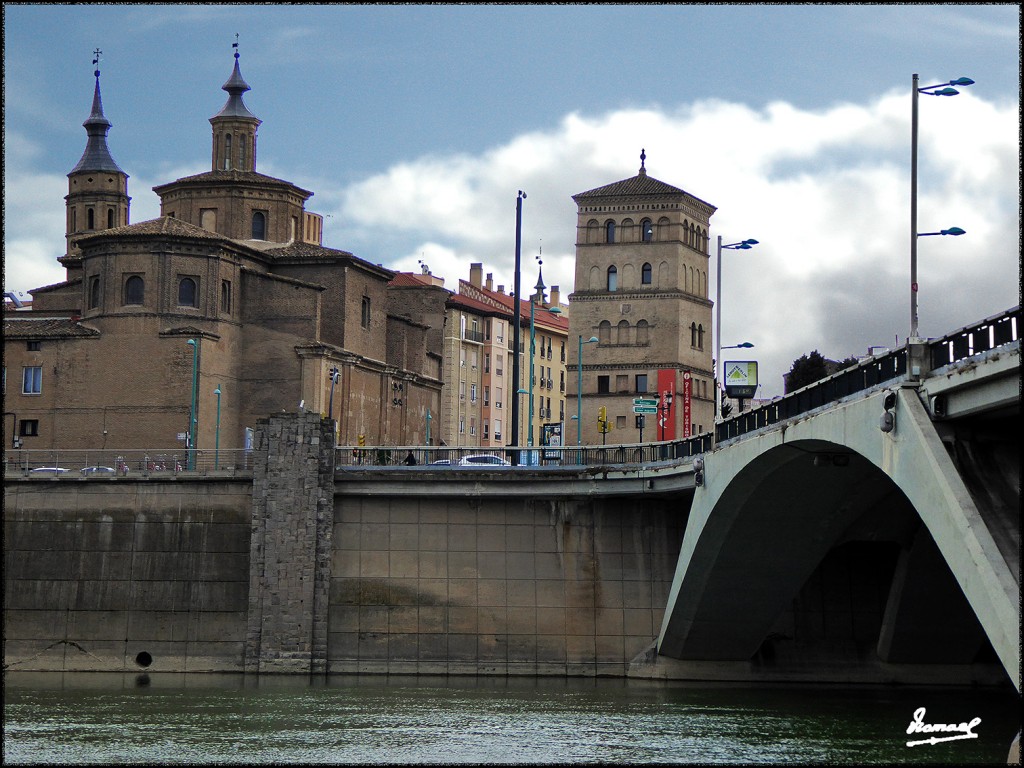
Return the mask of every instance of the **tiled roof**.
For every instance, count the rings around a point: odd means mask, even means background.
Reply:
[[[300,259],[337,258],[351,259],[356,258],[350,252],[309,243],[294,241],[294,242],[265,249],[266,253],[274,256]],[[250,241],[242,241],[248,244]]]
[[[453,306],[461,307],[481,314],[494,315],[505,317],[509,317],[509,312],[502,308],[491,305],[462,294],[458,294],[452,293],[447,302]]]
[[[81,337],[100,336],[99,332],[94,329],[81,326],[78,322],[69,318],[59,318],[47,317],[39,318],[25,317],[20,315],[10,316],[5,315],[3,325],[5,338],[26,339]]]
[[[687,194],[685,191],[649,176],[645,173],[641,173],[636,176],[609,184],[574,195],[573,199],[577,201],[585,199],[603,197],[679,195]]]
[[[211,240],[224,240],[224,237],[176,218],[164,216],[159,218],[114,228],[100,231],[81,240],[85,242],[95,237],[113,235],[155,235],[178,236]]]
[[[159,191],[177,184],[186,183],[204,183],[217,182],[234,184],[245,183],[264,185],[286,185],[293,188],[308,197],[313,196],[312,192],[301,188],[285,180],[275,178],[256,172],[250,172],[234,170],[216,170],[180,178],[172,182],[154,187],[154,191]]]
[[[389,283],[389,287],[428,287],[435,285],[430,275],[423,275],[412,273],[398,272]]]

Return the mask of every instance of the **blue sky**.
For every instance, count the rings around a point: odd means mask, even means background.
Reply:
[[[904,340],[909,329],[909,182],[911,75],[919,72],[923,86],[966,75],[978,81],[956,98],[921,98],[919,220],[921,232],[959,225],[966,237],[922,239],[919,246],[921,332],[934,337],[1019,303],[1019,10],[1016,5],[720,5],[398,6],[4,5],[4,290],[25,290],[62,280],[65,178],[82,153],[92,90],[92,50],[98,46],[111,153],[129,177],[133,222],[159,215],[153,186],[210,168],[210,117],[222,107],[237,32],[249,109],[260,118],[258,169],[315,192],[308,209],[326,215],[324,243],[393,269],[416,270],[421,259],[453,289],[476,260],[502,284],[512,284],[516,192],[527,191],[523,223],[524,285],[535,282],[533,255],[543,246],[545,281],[571,293],[576,212],[570,195],[636,174],[644,147],[648,173],[716,205],[711,241],[758,238],[759,247],[723,257],[723,345],[752,341],[765,396],[779,393],[792,360],[814,349],[834,360]],[[717,286],[713,252],[709,268],[712,300]]]

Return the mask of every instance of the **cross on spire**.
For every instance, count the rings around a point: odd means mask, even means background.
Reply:
[[[239,38],[239,33],[236,32],[235,35],[236,40],[232,45],[233,49],[235,49],[234,54],[235,59],[239,59],[239,50],[238,52],[239,44],[238,40]]]
[[[102,53],[101,49],[97,48],[93,50],[94,57],[92,63],[95,69],[94,74],[97,78],[100,75],[98,66],[100,58]]]

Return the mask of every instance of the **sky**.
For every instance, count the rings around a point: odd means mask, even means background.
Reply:
[[[576,208],[571,195],[636,175],[644,149],[648,174],[712,204],[709,299],[718,296],[717,241],[759,240],[752,250],[723,250],[721,282],[722,347],[751,342],[754,349],[723,350],[723,360],[757,360],[762,398],[779,395],[793,360],[814,350],[835,361],[904,343],[910,328],[910,158],[913,73],[924,87],[967,75],[976,82],[953,97],[919,97],[918,232],[961,227],[966,236],[919,238],[918,265],[920,334],[935,338],[1020,304],[1020,12],[1017,5],[233,5],[24,5],[4,4],[4,291],[23,291],[63,281],[65,177],[83,153],[94,82],[93,51],[100,48],[101,89],[112,157],[129,176],[132,223],[160,215],[154,186],[210,169],[211,117],[221,109],[237,39],[247,107],[261,119],[256,169],[314,192],[306,208],[324,216],[324,244],[394,270],[418,272],[422,261],[454,291],[476,261],[509,291],[513,285],[516,194],[523,189],[521,285],[533,287],[541,254],[544,280],[566,300],[573,287]]]

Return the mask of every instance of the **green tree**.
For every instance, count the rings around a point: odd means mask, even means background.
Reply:
[[[794,361],[789,372],[785,377],[785,389],[786,393],[794,391],[826,377],[829,373],[825,358],[816,350],[810,353],[802,356]]]

